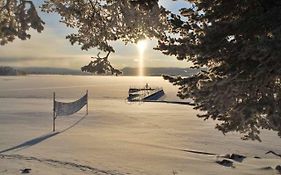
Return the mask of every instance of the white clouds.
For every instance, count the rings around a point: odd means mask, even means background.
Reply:
[[[73,46],[66,40],[64,36],[58,35],[54,29],[46,28],[42,34],[39,34],[35,32],[31,32],[33,37],[29,40],[25,41],[16,40],[16,41],[5,46],[0,46],[0,65],[20,66],[57,67],[73,68],[78,69],[82,66],[87,65],[90,61],[92,56],[96,56],[99,51],[95,49],[92,49],[88,51],[84,51],[80,50],[79,46]],[[118,68],[129,67],[137,67],[139,60],[139,55],[135,44],[131,44],[125,45],[120,41],[113,44],[116,50],[116,53],[111,53],[110,58],[111,63]],[[175,57],[162,55],[162,53],[153,49],[157,43],[156,41],[149,41],[148,46],[145,52],[144,66],[155,67],[186,67],[188,64],[178,61]],[[101,53],[101,57],[105,54]]]
[[[79,68],[83,65],[88,62],[88,59],[85,59],[85,57],[90,58],[89,55],[93,52],[87,52],[80,50],[79,46],[72,46],[69,42],[63,35],[58,35],[54,29],[50,28],[46,28],[41,35],[34,31],[30,31],[32,36],[30,40],[22,41],[18,39],[12,43],[0,47],[0,57],[3,59],[0,59],[0,64],[4,65],[19,66],[43,66],[66,67],[73,67],[74,66]]]

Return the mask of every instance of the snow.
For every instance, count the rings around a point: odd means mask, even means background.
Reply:
[[[225,135],[214,129],[215,121],[203,121],[196,117],[197,112],[188,106],[183,105],[159,103],[125,103],[128,89],[131,85],[141,86],[147,82],[152,86],[162,86],[166,94],[165,100],[178,100],[176,96],[177,88],[171,85],[160,77],[148,77],[141,79],[134,77],[47,76],[24,76],[22,77],[0,77],[0,174],[10,175],[19,174],[21,169],[31,168],[30,174],[55,175],[98,174],[105,175],[109,174],[116,175],[122,174],[147,175],[158,175],[169,174],[173,175],[200,174],[277,174],[275,167],[281,164],[281,159],[276,156],[264,153],[270,150],[281,153],[281,140],[276,133],[269,131],[262,131],[261,137],[263,142],[242,141],[237,133]],[[84,94],[87,89],[89,90],[89,115],[85,117],[85,108],[76,114],[71,116],[57,118],[57,132],[52,134],[52,92],[56,90],[56,97],[62,101],[74,101]],[[241,154],[247,157],[241,162],[229,159],[233,162],[233,167],[222,166],[215,162],[225,159],[219,156],[233,153]],[[256,156],[261,159],[253,158]]]

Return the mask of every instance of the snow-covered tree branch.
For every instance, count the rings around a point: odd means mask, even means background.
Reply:
[[[35,7],[32,1],[24,0],[0,0],[0,45],[4,45],[8,43],[9,42],[11,42],[17,37],[22,40],[30,39],[31,35],[27,33],[30,28],[32,28],[40,32],[44,29],[43,24],[44,26],[44,23],[38,15]]]
[[[221,122],[215,127],[224,133],[235,131],[245,134],[243,139],[255,139],[260,140],[259,135],[261,128],[276,130],[281,138],[281,63],[280,59],[281,55],[281,3],[276,1],[230,1],[224,0],[213,2],[205,0],[199,1],[189,1],[193,3],[195,8],[188,9],[184,7],[181,11],[181,15],[188,17],[187,21],[176,22],[171,22],[175,32],[181,34],[179,38],[174,38],[170,37],[165,40],[160,40],[158,49],[164,53],[170,55],[176,55],[179,60],[186,59],[193,62],[194,66],[208,68],[208,71],[186,78],[175,78],[167,76],[165,78],[176,85],[180,87],[178,95],[182,98],[191,98],[195,101],[196,107],[194,108],[207,112],[199,117],[206,119],[212,118]],[[173,21],[179,20],[175,17]]]
[[[158,6],[157,1],[150,1],[141,3],[137,1],[131,1],[127,0],[123,1],[119,1],[115,0],[111,1],[99,0],[71,1],[57,0],[50,0],[45,2],[42,9],[47,12],[56,12],[61,15],[62,19],[61,21],[69,27],[76,28],[79,32],[68,35],[67,38],[72,44],[77,43],[80,45],[82,50],[88,50],[89,48],[96,47],[101,50],[107,52],[114,52],[114,48],[108,43],[111,41],[121,40],[125,42],[135,42],[142,38],[153,37],[163,37],[165,29],[166,29],[167,21],[164,14],[169,13],[162,7]]]

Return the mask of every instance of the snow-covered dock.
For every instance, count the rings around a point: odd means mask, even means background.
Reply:
[[[163,88],[158,87],[154,88],[150,87],[147,83],[145,86],[146,87],[138,88],[130,88],[128,92],[128,95],[127,99],[129,102],[144,101],[154,101],[160,99],[165,94]]]

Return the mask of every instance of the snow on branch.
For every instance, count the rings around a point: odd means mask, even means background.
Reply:
[[[82,67],[81,69],[83,72],[87,72],[97,74],[109,74],[116,75],[116,76],[121,74],[123,73],[119,70],[114,68],[109,61],[108,58],[110,54],[110,52],[109,51],[105,57],[100,57],[100,53],[97,54],[97,57],[90,57],[94,60],[87,65]]]

